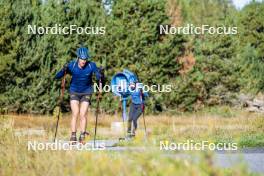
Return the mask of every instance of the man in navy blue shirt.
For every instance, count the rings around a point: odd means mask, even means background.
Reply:
[[[77,60],[74,60],[65,65],[63,69],[58,72],[54,78],[58,79],[62,78],[65,73],[71,75],[72,77],[70,84],[70,91],[69,89],[70,97],[70,104],[72,112],[71,129],[71,135],[70,142],[77,142],[76,132],[77,130],[76,126],[77,120],[78,115],[80,115],[80,125],[81,133],[79,138],[79,142],[84,143],[85,135],[90,134],[86,132],[87,120],[86,116],[87,116],[88,107],[90,104],[91,96],[94,91],[93,88],[92,76],[95,74],[98,81],[101,77],[99,70],[94,62],[90,61],[89,51],[88,48],[82,47],[77,49]]]

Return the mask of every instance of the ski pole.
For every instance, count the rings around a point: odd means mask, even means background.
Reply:
[[[126,98],[122,97],[121,99],[122,103],[122,117],[123,125],[124,139],[126,138],[126,134],[125,123],[125,119],[127,119],[126,112]]]
[[[59,120],[61,112],[61,108],[64,95],[65,87],[66,69],[64,72],[63,78],[61,82],[61,92],[59,102],[59,111],[57,117],[56,127],[55,132],[54,139],[53,141],[55,142],[57,134],[59,122]]]
[[[145,119],[144,112],[145,108],[143,100],[143,92],[141,88],[140,92],[141,102],[141,106],[143,119],[145,134],[146,138],[147,136],[147,132]]]
[[[95,125],[94,134],[94,146],[95,148],[96,138],[97,131],[98,119],[99,109],[100,99],[102,87],[102,83],[100,78],[99,83],[99,89],[100,89],[98,94],[97,95],[97,100],[96,111],[96,115],[95,113],[96,117]]]
[[[147,132],[145,119],[144,112],[144,108],[146,107],[143,107],[143,113],[142,111],[143,115],[143,119],[145,132],[145,136],[147,137]],[[144,106],[144,105],[143,104],[143,106]]]

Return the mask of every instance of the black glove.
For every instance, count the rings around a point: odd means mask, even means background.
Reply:
[[[68,67],[68,63],[67,63],[65,64],[64,65],[62,70],[64,71],[67,71]]]
[[[102,66],[98,69],[101,77],[100,80],[101,78],[102,87],[104,87],[105,83],[105,79],[104,70],[105,70]],[[98,84],[99,86],[99,82],[98,80]]]

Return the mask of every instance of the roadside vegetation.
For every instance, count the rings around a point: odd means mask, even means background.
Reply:
[[[117,172],[121,175],[149,175],[176,175],[174,174],[186,175],[251,175],[243,161],[238,165],[229,169],[218,168],[213,164],[212,159],[215,153],[208,151],[201,152],[189,151],[176,151],[168,152],[159,150],[159,142],[165,140],[173,142],[184,142],[188,140],[200,141],[205,140],[212,142],[238,142],[238,150],[247,147],[264,147],[264,138],[263,134],[264,126],[264,119],[260,115],[239,110],[231,110],[227,112],[225,107],[217,107],[219,108],[208,109],[194,113],[185,113],[172,115],[146,116],[148,135],[147,142],[144,136],[142,120],[140,118],[140,126],[136,137],[134,141],[126,142],[120,142],[117,146],[138,147],[145,147],[150,149],[142,151],[136,151],[130,150],[121,152],[105,151],[27,151],[27,141],[34,141],[45,142],[52,141],[56,118],[51,116],[15,115],[5,115],[1,116],[0,125],[0,136],[1,140],[0,159],[1,175],[11,175],[15,173],[19,173],[19,175],[82,175],[86,173],[93,173],[93,175],[116,175]],[[120,121],[120,118],[102,114],[99,117],[99,124],[98,131],[99,139],[116,139],[124,134],[111,132],[111,122],[116,121]],[[58,139],[63,140],[68,140],[70,116],[64,113],[61,122],[60,120]],[[94,113],[89,113],[88,131],[92,134],[87,140],[93,140]],[[172,156],[177,153],[187,153],[195,157],[191,158],[181,158]],[[44,133],[38,134],[30,134],[29,131],[33,129],[38,130],[44,130]],[[192,158],[199,158],[199,163]]]

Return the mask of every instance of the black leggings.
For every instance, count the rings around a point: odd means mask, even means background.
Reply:
[[[130,106],[129,117],[128,121],[131,125],[131,122],[133,122],[134,130],[138,129],[137,128],[137,121],[140,116],[142,113],[142,109],[141,104],[133,104],[132,102]],[[128,129],[129,132],[131,129]]]

